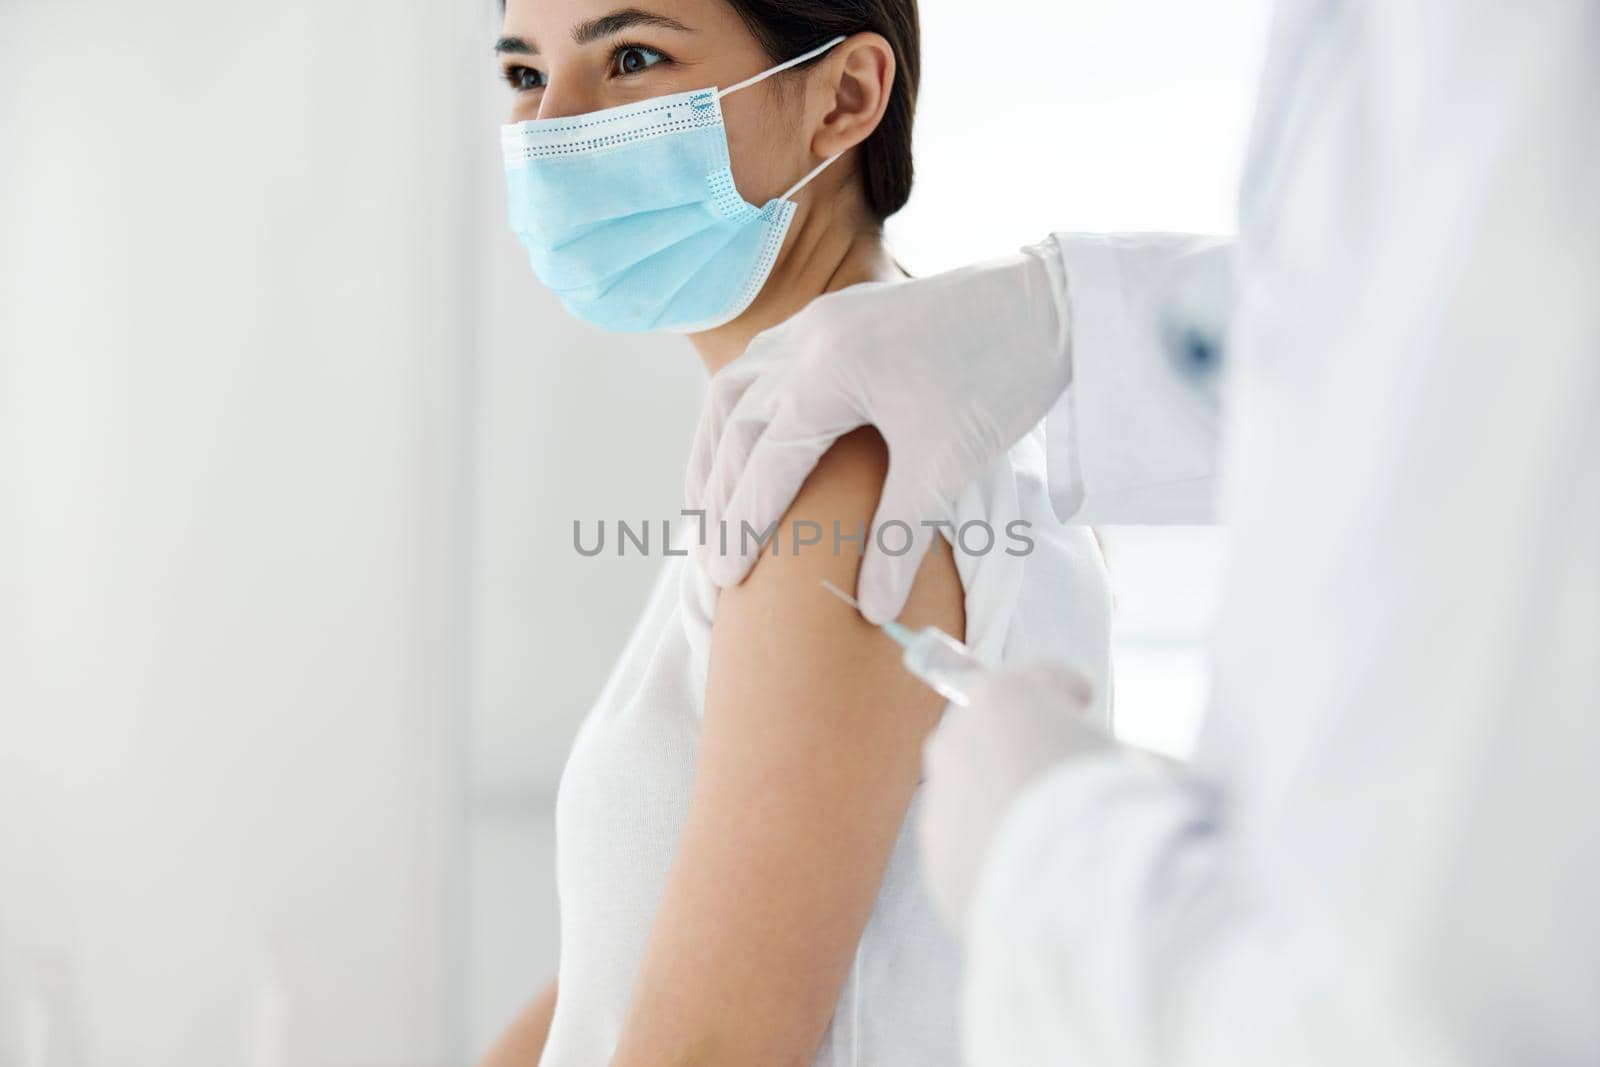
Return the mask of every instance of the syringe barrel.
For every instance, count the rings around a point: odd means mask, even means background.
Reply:
[[[930,686],[951,702],[963,707],[969,704],[969,694],[973,685],[986,668],[964,645],[936,627],[928,627],[916,633],[905,649],[902,660],[907,670]]]

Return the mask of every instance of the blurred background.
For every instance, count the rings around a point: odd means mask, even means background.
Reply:
[[[504,222],[497,131],[509,101],[492,64],[495,0],[289,0],[236,6],[185,0],[0,0],[0,1066],[465,1065],[554,969],[557,953],[550,808],[570,740],[637,614],[658,559],[577,556],[571,521],[666,516],[676,511],[705,374],[681,338],[606,336],[569,319],[537,285]],[[904,264],[920,274],[1003,253],[1055,230],[1171,229],[1228,233],[1265,25],[1266,0],[924,1],[925,73],[918,122],[918,190],[891,232]],[[1222,558],[1214,530],[1106,530],[1119,604],[1116,652],[1120,732],[1179,755],[1191,743],[1206,689],[1201,644]]]

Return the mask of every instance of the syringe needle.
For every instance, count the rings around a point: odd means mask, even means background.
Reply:
[[[963,644],[934,627],[927,627],[917,633],[895,620],[889,620],[879,628],[905,649],[902,661],[909,671],[951,701],[965,706],[968,700],[966,687],[971,675],[982,671],[982,665]],[[820,585],[859,613],[860,607],[856,600],[825,578]]]
[[[860,606],[857,600],[826,579],[821,580],[821,585],[838,598],[859,612]]]

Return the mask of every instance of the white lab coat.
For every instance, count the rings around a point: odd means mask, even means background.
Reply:
[[[966,1055],[973,1066],[1138,1065],[1600,1064],[1600,378],[1600,4],[1578,0],[1351,3],[1284,3],[1276,23],[1243,201],[1239,302],[1228,355],[1221,514],[1232,528],[1232,567],[1215,636],[1212,710],[1193,766],[1174,774],[1115,753],[1065,762],[1021,796],[990,851],[967,931]],[[1059,504],[1095,522],[1204,517],[1214,421],[1178,381],[1146,313],[1173,243],[1060,237],[1061,267],[1074,318],[1074,386],[1049,425]]]

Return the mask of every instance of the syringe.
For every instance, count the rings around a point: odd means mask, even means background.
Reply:
[[[975,680],[988,669],[960,642],[936,627],[931,626],[915,631],[891,619],[880,628],[904,648],[902,662],[906,669],[952,703],[965,707],[970,703],[969,694]],[[831,593],[859,612],[859,603],[852,597],[825,579],[821,584]]]

